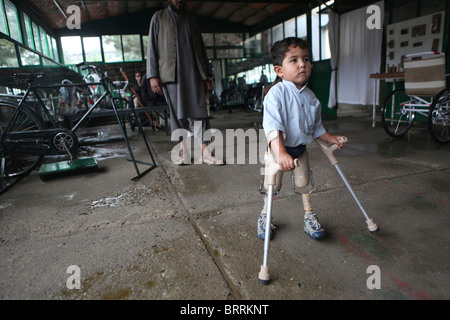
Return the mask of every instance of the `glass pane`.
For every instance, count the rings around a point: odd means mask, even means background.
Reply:
[[[16,8],[12,3],[7,0],[5,0],[5,7],[8,24],[10,33],[10,37],[17,41],[22,42],[22,39],[19,24],[17,12]]]
[[[40,62],[39,55],[24,48],[19,46],[19,50],[21,59],[21,63],[23,66],[40,65]]]
[[[276,43],[275,42],[283,39],[283,24],[279,24],[272,29],[272,33],[273,41],[272,43]]]
[[[26,42],[27,46],[33,49],[35,48],[34,45],[33,36],[31,26],[31,21],[29,17],[24,13],[23,15],[26,34]]]
[[[58,50],[57,45],[55,38],[52,37],[51,39],[52,41],[52,47],[54,54],[54,60],[59,62],[60,61],[59,58]]]
[[[285,22],[284,26],[285,28],[285,37],[295,37],[296,35],[296,19],[294,18]]]
[[[98,37],[83,37],[83,45],[85,53],[85,58],[87,62],[95,62],[102,61],[101,48],[100,38]]]
[[[7,26],[7,22],[5,13],[3,7],[3,2],[4,1],[0,0],[0,32],[5,33],[3,34],[9,35],[8,29]]]
[[[202,36],[205,46],[210,46],[210,47],[214,46],[214,37],[213,33],[203,33]]]
[[[206,51],[208,59],[214,59],[214,50],[212,49],[206,49]]]
[[[307,16],[308,15],[304,14],[298,17],[297,18],[297,37],[301,38],[305,40],[307,39]]]
[[[105,60],[105,62],[119,62],[123,61],[122,53],[122,49],[120,37],[119,35],[114,35],[112,36],[102,36],[102,41]]]
[[[138,35],[122,35],[122,39],[124,55],[124,60],[127,61],[141,61],[142,59],[142,53],[141,49],[140,36]]]
[[[216,52],[217,58],[242,58],[243,56],[243,54],[242,49],[217,49]]]
[[[330,49],[329,44],[329,30],[328,28],[329,18],[328,14],[324,12],[324,13],[321,14],[321,26],[320,30],[321,34],[321,59],[330,59],[331,57]]]
[[[47,37],[46,31],[41,27],[39,26],[40,35],[41,45],[42,51],[41,51],[44,55],[48,56],[48,52]]]
[[[252,37],[245,40],[244,45],[246,57],[251,57],[255,55],[256,51],[256,47],[255,36]]]
[[[215,36],[215,46],[242,46],[243,39],[242,38],[242,34],[240,33],[216,33]]]
[[[40,37],[39,28],[34,22],[32,22],[32,26],[34,39],[35,49],[36,50],[40,52],[42,52]]]
[[[147,57],[148,43],[148,41],[149,37],[147,36],[142,36],[144,51],[144,59],[148,58]]]
[[[47,33],[46,39],[47,37],[48,53],[48,57],[51,57],[49,58],[54,59],[54,53],[53,51],[51,38]]]
[[[81,40],[79,36],[70,36],[68,37],[61,37],[61,43],[63,52],[64,62],[66,64],[76,64],[82,62],[83,62]]]
[[[312,42],[312,51],[313,61],[317,61],[320,60],[320,35],[319,31],[320,29],[320,25],[319,21],[320,21],[319,7],[317,7],[312,10],[311,22]]]
[[[49,59],[48,59],[44,57],[42,57],[43,65],[46,66],[51,66],[58,67],[58,65],[54,62]]]
[[[0,67],[19,67],[18,63],[14,44],[11,42],[5,39],[0,39],[0,52],[1,50],[0,59]]]

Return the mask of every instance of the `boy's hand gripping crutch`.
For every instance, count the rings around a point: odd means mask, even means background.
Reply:
[[[270,283],[270,279],[268,263],[268,257],[269,247],[271,228],[271,218],[272,212],[273,194],[274,186],[276,182],[275,179],[276,175],[281,169],[278,163],[272,159],[272,161],[266,161],[264,171],[265,179],[269,179],[267,181],[268,186],[267,195],[268,199],[267,203],[266,224],[265,230],[264,247],[264,254],[263,263],[260,270],[258,277],[258,282],[261,284],[266,285]],[[298,159],[294,159],[294,164],[297,168],[299,165]],[[271,154],[270,148],[268,152],[270,157],[275,158]]]
[[[338,163],[333,153],[340,147],[338,145],[334,144],[328,147],[325,142],[319,140],[315,140],[320,146],[322,150],[325,154],[329,160],[331,164],[335,167],[344,183],[350,192],[359,207],[364,215],[370,232],[377,232],[379,229],[376,223],[369,217],[361,204],[355,194],[351,186],[342,172],[337,163]],[[342,143],[346,143],[348,138],[344,137],[339,141]]]

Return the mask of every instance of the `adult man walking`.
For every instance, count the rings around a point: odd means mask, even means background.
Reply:
[[[147,78],[149,79],[152,91],[161,95],[164,94],[170,110],[170,119],[172,133],[177,129],[184,129],[192,131],[196,140],[200,142],[202,151],[201,162],[209,164],[222,165],[223,161],[212,156],[208,149],[204,134],[210,127],[205,100],[206,93],[210,88],[211,69],[209,65],[201,33],[194,17],[186,12],[186,0],[168,0],[169,7],[154,14],[150,23],[147,64]],[[190,157],[182,140],[180,150],[178,164],[190,163]],[[201,122],[201,130],[194,130],[194,122]]]

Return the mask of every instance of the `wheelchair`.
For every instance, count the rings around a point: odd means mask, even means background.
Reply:
[[[405,56],[404,65],[405,85],[405,89],[398,89],[389,94],[384,103],[382,110],[382,122],[385,132],[392,137],[397,138],[404,136],[411,129],[415,122],[416,113],[424,116],[427,120],[427,129],[432,139],[438,143],[445,144],[450,142],[450,134],[449,130],[450,122],[450,90],[446,85],[445,64],[446,66],[445,54],[434,52],[426,52],[424,53],[412,54]]]

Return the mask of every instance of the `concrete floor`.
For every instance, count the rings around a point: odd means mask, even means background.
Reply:
[[[319,299],[343,300],[450,299],[450,198],[450,145],[439,145],[433,142],[423,128],[415,127],[409,137],[393,140],[385,134],[379,122],[373,129],[369,118],[342,118],[323,123],[331,133],[347,135],[349,141],[346,147],[336,153],[340,166],[368,214],[380,226],[380,232],[372,234],[368,231],[363,215],[335,170],[315,143],[308,146],[315,184],[312,201],[328,237],[319,241],[311,240],[302,230],[303,214],[301,198],[290,189],[289,175],[285,175],[283,189],[274,199],[274,221],[277,231],[270,247],[269,264],[272,284],[261,286],[257,280],[263,257],[263,242],[256,237],[257,218],[262,207],[263,198],[259,191],[261,162],[233,164],[233,141],[224,138],[228,164],[220,167],[201,165],[176,166],[171,161],[171,151],[175,144],[161,131],[145,130],[157,167],[137,181],[130,181],[136,174],[116,123],[83,129],[80,156],[96,156],[100,171],[42,181],[37,172],[22,180],[0,197],[0,299],[114,299],[189,300],[263,299],[278,300]],[[214,113],[210,124],[224,134],[239,128],[257,133],[261,126],[261,113],[233,110]],[[138,160],[150,161],[141,136],[130,131],[130,143]],[[68,266],[78,266],[81,289],[72,288],[74,274]],[[247,141],[246,150],[254,149],[259,142]],[[380,284],[380,289],[369,288],[367,282]],[[378,267],[379,272],[373,272],[370,266]]]

